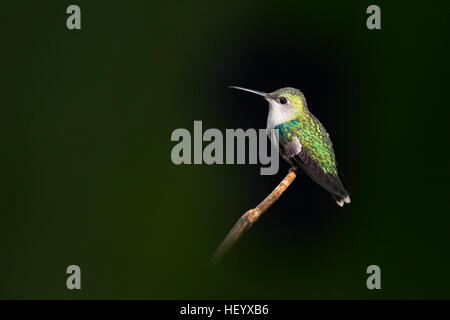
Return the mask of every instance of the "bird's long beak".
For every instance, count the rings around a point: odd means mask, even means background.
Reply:
[[[245,88],[236,86],[230,86],[228,87],[232,88],[245,91],[256,94],[262,96],[266,99],[270,99],[270,95],[267,93],[255,90]]]

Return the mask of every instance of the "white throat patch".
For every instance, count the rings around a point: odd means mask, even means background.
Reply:
[[[288,105],[281,105],[278,101],[274,100],[269,100],[269,112],[267,122],[267,129],[271,129],[281,124],[289,121],[294,117],[295,113],[295,109]]]

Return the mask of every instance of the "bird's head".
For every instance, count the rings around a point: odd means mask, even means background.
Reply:
[[[233,86],[229,86],[232,88],[241,90],[253,93],[259,95],[263,97],[268,101],[270,109],[269,112],[269,117],[272,116],[277,123],[282,123],[287,122],[298,117],[302,113],[308,111],[306,101],[303,94],[300,90],[293,88],[288,87],[279,89],[271,93],[267,93],[255,90],[239,87]]]

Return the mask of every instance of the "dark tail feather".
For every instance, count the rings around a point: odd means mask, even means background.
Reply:
[[[331,196],[341,208],[345,204],[350,204],[351,202],[350,196],[348,195],[347,195],[344,197],[339,197],[335,195],[330,193]]]
[[[350,190],[342,171],[338,165],[338,175],[340,180],[346,191],[346,196],[342,197],[337,196],[333,194],[330,194],[332,197],[340,207],[343,207],[344,204],[349,204],[351,203],[350,194]]]

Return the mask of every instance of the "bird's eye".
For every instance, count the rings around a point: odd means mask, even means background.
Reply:
[[[280,103],[282,104],[286,104],[287,103],[287,99],[283,97],[282,96],[279,100]]]

